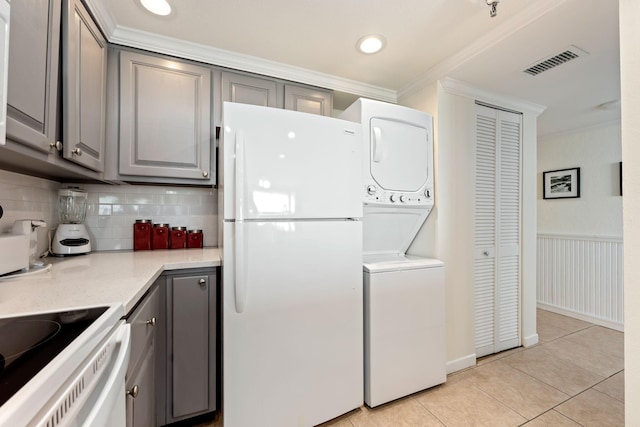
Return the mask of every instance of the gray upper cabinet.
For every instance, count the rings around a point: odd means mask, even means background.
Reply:
[[[119,114],[119,148],[118,171],[120,175],[144,177],[183,178],[194,180],[211,181],[211,72],[209,68],[186,62],[128,51],[121,51],[119,70],[120,83]]]
[[[65,0],[63,10],[63,119],[63,157],[96,171],[104,171],[106,88],[107,43],[80,0]]]
[[[314,114],[328,116],[332,116],[332,93],[329,91],[289,84],[285,84],[284,91],[284,108],[290,110],[299,111]]]
[[[7,103],[7,138],[46,153],[54,148],[56,140],[56,121],[60,28],[61,6],[60,0],[22,0],[12,2],[11,16]]]
[[[277,96],[277,84],[275,81],[247,75],[223,71],[222,74],[222,101],[234,102],[255,105],[273,107],[279,107]]]

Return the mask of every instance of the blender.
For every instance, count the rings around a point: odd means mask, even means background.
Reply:
[[[91,251],[91,244],[89,235],[83,222],[85,221],[87,209],[87,195],[86,191],[76,188],[67,188],[58,190],[59,224],[52,239],[51,252],[55,255],[71,255],[87,253]]]

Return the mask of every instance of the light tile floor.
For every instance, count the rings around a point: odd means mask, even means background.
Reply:
[[[538,310],[538,331],[540,343],[529,348],[518,348],[482,358],[475,367],[449,375],[446,383],[373,409],[364,406],[326,423],[320,427],[356,427],[489,426],[493,427],[525,425],[529,427],[550,426],[604,426],[609,427],[624,426],[624,392],[623,333],[543,310]],[[199,427],[223,427],[219,415],[216,421]],[[263,427],[271,427],[266,419]]]

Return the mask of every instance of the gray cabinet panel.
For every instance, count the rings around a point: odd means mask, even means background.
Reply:
[[[42,152],[48,152],[56,137],[56,118],[60,25],[61,4],[59,0],[13,1],[11,15],[7,103],[7,137]]]
[[[106,41],[82,4],[80,0],[65,0],[63,19],[63,102],[64,106],[63,125],[63,154],[65,158],[97,171],[104,171],[105,122],[106,100],[106,71],[107,49]]]
[[[239,74],[228,72],[222,72],[222,102],[226,101],[233,102],[272,107],[277,107],[277,85],[275,81]]]
[[[179,418],[208,409],[208,395],[209,385],[208,381],[209,361],[208,340],[209,334],[208,321],[209,305],[207,296],[209,286],[207,278],[195,277],[182,277],[173,279],[173,310],[172,315],[173,333],[173,391],[172,414],[174,418]]]
[[[210,176],[211,127],[210,122],[210,69],[193,64],[125,51],[120,52],[120,133],[119,174],[127,175],[208,180]]]
[[[159,351],[163,351],[158,339],[162,334],[162,329],[164,325],[164,318],[161,303],[161,293],[164,289],[164,278],[160,278],[153,286],[151,290],[126,321],[131,325],[131,349],[129,365],[126,376],[127,401],[126,405],[127,419],[127,427],[145,427],[156,426],[156,402],[158,401],[156,385],[157,359]]]
[[[137,368],[133,376],[128,379],[126,388],[128,392],[126,409],[127,417],[127,427],[153,427],[157,425],[155,417],[156,412],[155,401],[156,403],[155,386],[155,355],[156,351],[154,341],[145,349],[144,356]],[[133,387],[138,387],[135,389],[136,397],[132,397]]]
[[[303,112],[320,115],[328,116],[332,116],[332,96],[331,92],[318,89],[286,84],[284,89],[285,109]]]
[[[190,272],[167,274],[167,385],[166,423],[170,423],[216,410],[216,379],[217,359],[216,355],[217,323],[217,294],[216,274],[210,269]]]

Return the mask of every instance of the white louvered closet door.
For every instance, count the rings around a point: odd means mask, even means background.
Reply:
[[[476,356],[480,357],[520,345],[520,231],[521,181],[520,177],[521,115],[476,104],[476,162],[475,185],[475,314]]]

